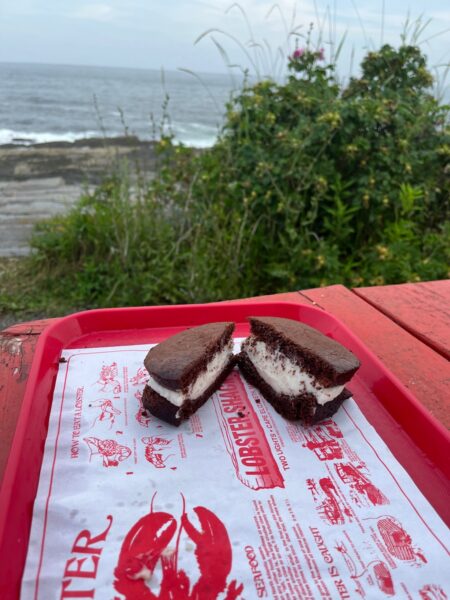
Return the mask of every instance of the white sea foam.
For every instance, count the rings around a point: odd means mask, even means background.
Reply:
[[[31,132],[19,131],[8,129],[0,129],[0,145],[6,144],[27,145],[55,142],[73,142],[77,140],[96,137],[102,137],[102,132],[96,131],[77,132],[77,133],[71,131],[58,133],[50,132]],[[183,143],[186,147],[207,148],[213,146],[217,138],[215,135],[206,136],[201,138],[189,136],[188,131],[184,132],[179,131],[175,138],[174,143]],[[114,133],[114,135],[120,135],[120,133]]]
[[[90,138],[98,136],[102,136],[100,132],[96,131],[77,132],[77,133],[71,131],[58,133],[48,132],[31,132],[17,131],[9,129],[0,129],[0,144],[14,144],[27,145],[60,141],[73,142],[79,139]]]

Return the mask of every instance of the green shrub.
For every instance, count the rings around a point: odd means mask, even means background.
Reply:
[[[218,202],[239,213],[249,211],[249,223],[258,227],[252,238],[253,260],[249,262],[245,278],[252,278],[257,292],[342,282],[350,284],[395,283],[409,279],[445,277],[447,273],[445,250],[446,231],[441,225],[448,215],[449,185],[449,134],[446,121],[448,107],[440,106],[426,90],[432,81],[418,47],[402,46],[398,51],[386,45],[377,53],[369,53],[362,63],[362,75],[341,91],[335,80],[333,65],[322,65],[322,53],[308,49],[294,53],[289,63],[290,75],[283,86],[267,81],[247,88],[229,105],[222,138],[211,152],[210,162],[222,165],[219,171],[210,170],[207,180],[199,183],[195,194],[198,199],[214,195]],[[376,246],[386,247],[389,252],[377,260]],[[403,202],[412,195],[414,206],[406,209]]]
[[[340,283],[352,286],[385,284],[448,277],[450,229],[448,223],[450,187],[448,106],[441,106],[427,90],[433,81],[418,47],[403,45],[397,50],[385,44],[378,52],[369,52],[362,62],[360,75],[343,88],[335,78],[334,65],[325,62],[322,50],[297,49],[289,60],[289,75],[282,85],[269,80],[245,86],[228,105],[223,130],[215,146],[200,153],[173,144],[169,136],[157,143],[162,165],[153,181],[133,187],[125,173],[104,183],[92,194],[86,194],[68,216],[55,218],[39,226],[33,241],[34,253],[26,266],[33,289],[33,302],[75,307],[209,301]]]

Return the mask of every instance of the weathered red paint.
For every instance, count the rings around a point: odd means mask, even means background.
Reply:
[[[450,361],[450,278],[449,280],[365,288],[354,289],[354,292],[425,343]]]
[[[29,371],[32,361],[36,344],[40,334],[47,325],[55,319],[48,319],[14,325],[0,333],[0,482],[2,479],[22,402]]]

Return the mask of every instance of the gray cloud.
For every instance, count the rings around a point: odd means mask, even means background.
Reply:
[[[228,68],[211,38],[202,39],[196,46],[193,41],[209,28],[217,28],[234,35],[253,57],[259,53],[259,64],[263,64],[263,51],[249,47],[250,33],[241,11],[228,0],[123,0],[88,1],[72,0],[0,0],[0,61],[63,63],[175,69],[183,66],[196,71],[225,72]],[[322,34],[319,41],[329,53],[347,31],[347,39],[341,62],[342,70],[348,72],[351,51],[355,48],[357,62],[366,47],[379,45],[382,40],[398,44],[410,3],[413,18],[423,11],[423,3],[418,0],[391,0],[382,20],[382,2],[355,2],[351,0],[337,0],[335,15],[328,0],[300,0],[295,4],[296,14],[293,19],[293,0],[278,0],[279,9],[273,9],[273,0],[242,0],[238,3],[244,10],[256,38],[263,48],[270,47],[274,56],[280,46],[286,54],[296,41],[292,36],[288,41],[286,34],[294,24],[304,24],[299,36],[305,35],[310,23],[314,21],[316,34],[321,28]],[[450,11],[442,8],[442,0],[428,0],[427,12],[434,20],[427,28],[423,39],[431,38],[424,47],[432,63],[448,61],[449,55],[443,50],[450,47],[450,39],[448,31],[440,37],[432,37],[450,25]],[[231,61],[245,67],[249,66],[246,54],[239,45],[222,33],[216,31],[213,36],[225,49]],[[297,37],[298,44],[304,44],[304,38]],[[270,63],[267,48],[265,62]]]

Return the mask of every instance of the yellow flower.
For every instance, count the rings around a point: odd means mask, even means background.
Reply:
[[[323,190],[327,189],[328,186],[327,181],[323,176],[319,176],[316,181],[316,186],[318,190]]]
[[[390,257],[390,253],[389,249],[385,246],[381,245],[377,245],[376,248],[377,252],[379,256],[380,260],[385,260]]]
[[[377,276],[370,281],[371,285],[384,285],[385,281],[383,277],[381,276]]]
[[[318,118],[318,122],[321,123],[321,122],[325,123],[330,124],[332,128],[335,128],[339,126],[341,122],[341,116],[336,112],[327,112],[329,113],[325,113]]]
[[[317,264],[319,268],[325,265],[325,257],[322,255],[318,255],[316,259]]]

